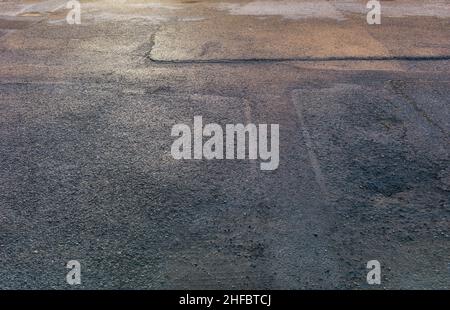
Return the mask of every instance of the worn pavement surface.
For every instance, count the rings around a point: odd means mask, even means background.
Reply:
[[[22,1],[0,1],[0,287],[4,289],[72,288],[207,289],[417,288],[424,289],[450,288],[450,194],[449,142],[450,120],[450,8],[447,1],[382,1],[382,25],[367,25],[365,1],[115,1],[81,1],[81,25],[67,25],[65,1]],[[254,162],[239,160],[174,160],[170,154],[172,125],[192,122],[194,115],[202,115],[205,123],[280,123],[280,167],[273,171],[261,171]],[[67,261],[77,259],[82,265],[82,285],[72,287],[65,282]],[[382,283],[374,287],[366,284],[367,262],[375,259],[381,262]]]

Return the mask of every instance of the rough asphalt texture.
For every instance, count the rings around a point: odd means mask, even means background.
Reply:
[[[381,26],[369,26],[356,8],[366,9],[364,0],[337,8],[323,0],[319,11],[299,0],[285,17],[282,12],[257,14],[243,1],[225,5],[218,1],[130,1],[113,5],[107,1],[82,1],[82,25],[67,25],[64,1],[1,1],[0,14],[0,289],[88,288],[159,289],[245,289],[380,288],[450,289],[450,193],[449,142],[450,120],[450,21],[440,0],[434,2],[440,10],[417,16],[417,1],[390,2]],[[272,172],[260,171],[254,162],[235,160],[174,160],[170,154],[172,125],[192,122],[194,115],[202,115],[205,123],[280,123],[280,167]],[[67,261],[77,259],[82,264],[82,286],[70,286],[65,281]],[[374,287],[366,284],[366,262],[379,259],[382,269],[382,284]],[[304,17],[305,7],[317,13],[330,8],[330,16]],[[410,4],[411,15],[398,16],[401,8]]]

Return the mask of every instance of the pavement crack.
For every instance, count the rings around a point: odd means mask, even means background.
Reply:
[[[433,120],[430,115],[429,115],[421,108],[419,106],[415,100],[404,91],[405,86],[406,88],[406,84],[404,81],[398,80],[389,80],[388,84],[394,92],[396,94],[400,96],[409,104],[413,107],[416,112],[420,115],[429,123],[437,128],[445,137],[447,134],[446,130]]]
[[[306,125],[304,114],[300,105],[299,99],[298,90],[294,90],[291,94],[291,100],[294,105],[296,109],[297,114],[302,135],[304,139],[308,154],[311,166],[313,170],[316,182],[319,187],[322,194],[326,202],[329,203],[330,197],[326,184],[325,180],[318,157],[315,151],[314,144],[312,140],[311,135]]]
[[[147,48],[147,51],[144,56],[147,59],[152,59],[152,52],[155,45],[156,36],[160,29],[160,27],[158,27],[151,35],[149,39],[149,42],[145,45],[147,45],[146,50]]]
[[[303,57],[281,58],[240,58],[218,59],[178,59],[162,60],[151,56],[152,49],[146,56],[151,62],[159,64],[240,64],[265,63],[288,62],[320,62],[343,61],[445,61],[450,60],[450,55],[423,56],[417,55],[405,56],[358,56],[354,57],[350,56],[314,57]],[[154,43],[153,41],[152,50],[153,48]]]

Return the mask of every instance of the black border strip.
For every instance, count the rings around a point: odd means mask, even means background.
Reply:
[[[292,306],[319,307],[354,307],[360,309],[371,309],[386,310],[381,307],[398,307],[402,309],[410,306],[437,309],[450,309],[450,291],[395,291],[375,290],[353,291],[288,291],[284,290],[272,291],[223,291],[219,290],[193,291],[131,291],[127,290],[115,291],[111,290],[95,291],[80,290],[62,291],[0,291],[0,307],[6,305],[15,306],[19,305],[30,306],[54,306],[60,309],[77,308],[88,306],[117,307],[144,306],[172,307],[204,309],[228,309],[237,307],[244,308],[259,308],[263,309],[276,308],[284,308]],[[270,306],[267,306],[267,296],[264,300],[266,304],[248,304],[244,302],[240,304],[224,304],[224,295],[270,295]],[[188,294],[193,297],[213,297],[214,301],[211,307],[204,305],[180,305],[180,299]]]

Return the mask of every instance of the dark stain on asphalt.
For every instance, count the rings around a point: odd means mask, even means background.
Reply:
[[[352,160],[350,166],[351,172],[347,178],[348,182],[352,182],[357,183],[370,192],[382,194],[385,196],[390,196],[410,189],[419,182],[426,182],[435,179],[439,171],[443,168],[433,163],[426,159],[410,158],[410,152],[394,144],[388,145],[364,141],[353,144],[348,153],[348,158]]]

